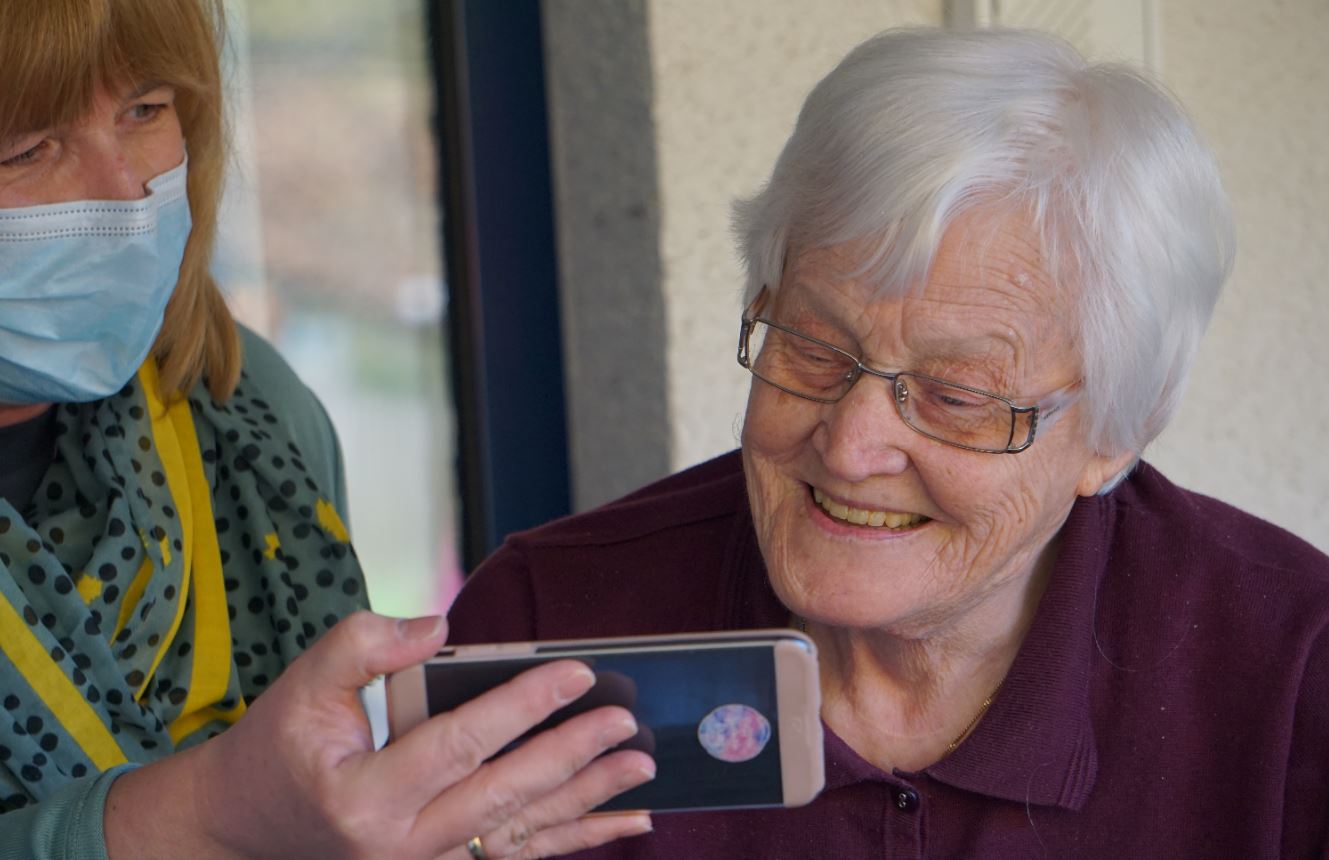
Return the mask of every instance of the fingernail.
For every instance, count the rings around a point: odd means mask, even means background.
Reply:
[[[583,664],[579,664],[577,668],[571,671],[560,680],[555,691],[557,700],[560,705],[566,704],[580,697],[595,684],[595,677],[591,670]]]
[[[423,640],[436,636],[440,630],[444,620],[440,614],[409,619],[398,619],[396,623],[399,638],[403,641],[408,642]]]
[[[619,783],[619,787],[624,790],[644,783],[654,779],[656,773],[656,769],[653,762],[650,766],[645,766],[634,768],[621,776]]]
[[[636,721],[631,715],[626,715],[601,731],[599,739],[601,744],[606,747],[615,745],[637,734],[638,726]]]
[[[625,832],[624,836],[642,835],[653,831],[653,824],[650,816],[642,816],[639,820],[633,821],[629,827]]]

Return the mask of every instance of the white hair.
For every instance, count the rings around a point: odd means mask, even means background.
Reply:
[[[813,89],[764,189],[734,207],[736,233],[746,264],[748,301],[764,286],[777,290],[790,246],[800,250],[867,240],[872,249],[861,273],[874,279],[884,296],[920,288],[944,231],[961,212],[987,201],[1031,214],[1053,282],[1070,284],[1076,304],[1089,443],[1102,453],[1139,452],[1160,433],[1177,409],[1192,359],[1232,263],[1234,229],[1214,158],[1174,97],[1126,66],[1090,64],[1064,41],[1044,33],[1014,30],[957,31],[909,29],[884,32],[857,47]]]

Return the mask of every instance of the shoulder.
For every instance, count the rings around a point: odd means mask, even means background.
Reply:
[[[1284,529],[1212,497],[1180,488],[1147,463],[1141,463],[1127,481],[1112,494],[1117,510],[1117,543],[1201,562],[1210,570],[1264,571],[1273,576],[1277,572],[1283,582],[1298,582],[1313,590],[1329,589],[1329,556]]]
[[[1108,503],[1113,511],[1105,553],[1107,568],[1100,594],[1098,631],[1149,665],[1156,661],[1139,655],[1154,651],[1171,654],[1162,645],[1178,649],[1168,663],[1245,678],[1252,684],[1294,685],[1329,639],[1329,556],[1285,530],[1216,499],[1178,487],[1144,463],[1131,478],[1111,494]]]
[[[746,497],[740,458],[735,452],[663,479],[612,503],[513,535],[468,580],[450,615],[453,642],[622,635],[704,628],[723,597],[718,593],[726,571],[732,567],[731,548],[737,526],[746,522]]]
[[[621,498],[586,512],[562,518],[545,525],[510,536],[509,541],[529,550],[533,549],[628,543],[730,517],[745,498],[745,486],[739,453],[734,451],[657,481]]]
[[[325,492],[334,494],[334,504],[345,520],[347,512],[345,502],[344,479],[340,446],[332,422],[318,397],[304,384],[277,350],[261,336],[244,326],[239,326],[244,359],[241,389],[247,396],[259,399],[297,446]]]

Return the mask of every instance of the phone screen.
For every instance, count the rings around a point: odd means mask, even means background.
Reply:
[[[783,797],[774,655],[770,644],[743,644],[661,651],[628,651],[590,655],[567,653],[469,663],[442,660],[425,664],[426,695],[430,714],[450,710],[532,666],[565,657],[582,660],[596,673],[597,683],[585,696],[563,708],[507,748],[572,716],[606,704],[618,704],[633,712],[640,727],[638,734],[618,747],[649,751],[657,763],[656,779],[609,800],[599,811],[632,809],[673,810],[700,808],[781,805]]]

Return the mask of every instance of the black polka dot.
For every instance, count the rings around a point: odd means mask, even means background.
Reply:
[[[144,675],[142,671],[136,669],[133,670],[125,676],[126,683],[132,688],[136,689],[144,682]]]
[[[342,591],[349,596],[355,596],[359,594],[360,590],[360,584],[357,578],[348,578],[342,582]]]
[[[54,527],[50,529],[49,536],[50,540],[55,544],[62,544],[64,540],[64,533],[62,529],[58,527]]]
[[[35,610],[29,605],[25,605],[23,611],[23,616],[26,623],[30,626],[36,626],[39,620]]]
[[[41,585],[45,582],[46,574],[43,568],[39,565],[33,564],[28,568],[28,577],[31,583],[35,585]]]
[[[103,594],[103,601],[109,605],[115,603],[121,592],[117,585],[112,584],[105,587]]]
[[[21,775],[23,779],[29,782],[35,782],[40,781],[42,774],[37,768],[31,765],[24,765],[21,770]]]
[[[42,548],[41,543],[34,539],[30,539],[26,542],[25,547],[29,553],[38,553]]]
[[[87,774],[87,766],[81,763],[75,763],[71,769],[71,775],[75,778],[81,778]]]
[[[52,733],[48,733],[41,736],[40,743],[41,748],[47,752],[51,752],[55,750],[58,745],[58,739],[56,735]]]
[[[61,575],[55,578],[53,585],[57,593],[61,595],[66,595],[70,593],[74,587],[70,578],[65,575]]]
[[[103,563],[98,569],[98,576],[105,582],[110,582],[114,580],[118,573],[117,568],[113,565],[109,563]]]
[[[106,700],[112,705],[120,705],[123,701],[123,697],[120,691],[116,689],[111,689],[105,693]]]
[[[28,717],[24,724],[25,731],[29,734],[36,734],[42,731],[44,724],[43,720],[39,716],[33,715]]]
[[[10,519],[7,517],[0,517],[0,535],[7,533],[10,529],[12,524]]]
[[[174,585],[167,585],[163,592],[165,600],[173,600],[176,594],[176,589]]]
[[[107,525],[107,532],[110,536],[115,537],[121,536],[125,533],[126,529],[124,522],[118,518],[111,518]]]
[[[122,549],[121,554],[122,560],[131,561],[137,556],[137,552],[133,546],[127,546]]]
[[[9,711],[12,711],[16,709],[20,706],[21,702],[17,696],[11,693],[5,696],[3,703],[4,708]]]

